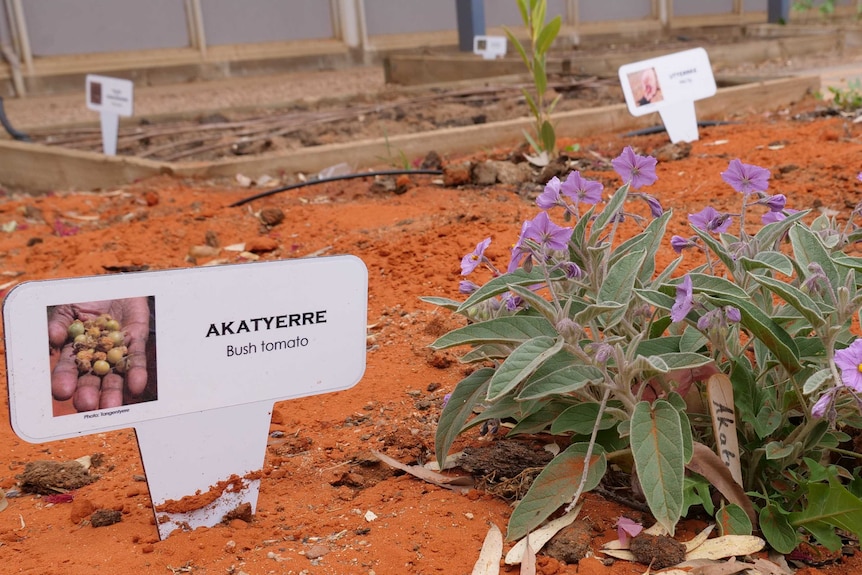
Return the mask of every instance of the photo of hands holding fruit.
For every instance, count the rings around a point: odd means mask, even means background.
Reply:
[[[154,297],[137,297],[131,298],[59,305],[48,307],[48,332],[51,362],[51,385],[55,416],[115,407],[157,399],[155,360]]]

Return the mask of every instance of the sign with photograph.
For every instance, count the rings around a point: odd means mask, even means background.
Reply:
[[[100,113],[100,119],[104,154],[112,156],[116,154],[120,116],[128,117],[133,115],[133,83],[129,80],[90,74],[86,76],[85,84],[86,104],[89,109]]]
[[[715,95],[716,85],[707,53],[702,47],[624,65],[619,68],[619,77],[629,111],[635,117],[658,112],[661,116],[672,142],[698,140],[698,132],[694,101]]]

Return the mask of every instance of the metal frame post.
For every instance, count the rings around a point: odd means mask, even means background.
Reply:
[[[478,35],[485,35],[485,27],[484,4],[483,0],[456,0],[456,6],[459,42],[459,50],[463,52],[472,52],[473,48],[473,38]]]

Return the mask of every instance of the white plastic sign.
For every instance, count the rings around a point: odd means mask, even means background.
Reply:
[[[672,142],[693,141],[699,139],[694,101],[715,95],[716,85],[707,53],[702,47],[680,52],[624,65],[619,68],[619,77],[629,111],[636,117],[659,112]]]
[[[505,56],[507,51],[507,38],[504,36],[496,36],[478,35],[474,37],[473,50],[474,54],[481,55],[485,60],[494,59]]]
[[[361,260],[350,256],[332,257],[22,283],[9,292],[4,304],[6,354],[12,427],[21,438],[34,443],[135,426],[139,422],[256,402],[281,400],[345,389],[358,382],[365,368],[367,289],[367,271]],[[140,305],[144,299],[151,315],[146,355],[148,378],[145,386],[126,384],[122,403],[79,412],[82,401],[77,389],[58,390],[57,374],[51,369],[58,351],[49,345],[49,325],[56,314],[68,309],[98,312],[116,303],[114,317],[130,304]]]
[[[100,113],[103,142],[103,152],[107,155],[116,155],[119,120],[120,116],[128,117],[133,115],[133,83],[129,80],[108,77],[97,75],[86,75],[86,104],[89,109]]]

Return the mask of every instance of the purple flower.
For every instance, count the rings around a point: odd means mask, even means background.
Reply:
[[[788,215],[799,212],[798,211],[790,208],[786,208],[781,211],[771,211],[766,213],[761,216],[761,220],[764,225],[771,223],[778,222],[784,220]]]
[[[478,243],[475,249],[463,257],[461,263],[461,275],[467,275],[474,271],[483,260],[485,251],[491,242],[491,238],[486,238]]]
[[[692,247],[696,247],[696,244],[690,240],[677,235],[671,236],[671,245],[676,253],[681,253],[683,249]]]
[[[861,183],[862,181],[862,172],[859,172],[857,175],[857,181],[858,179]]]
[[[637,190],[643,186],[653,184],[657,179],[655,171],[657,160],[650,156],[642,156],[634,153],[630,146],[626,146],[620,156],[612,160],[613,169],[618,173],[625,183],[629,183],[631,188]]]
[[[652,217],[657,218],[661,216],[664,212],[663,208],[657,198],[649,194],[641,193],[637,195],[642,199],[648,204]]]
[[[731,306],[727,306],[724,308],[725,316],[730,323],[739,323],[742,319],[740,310],[738,308]]]
[[[522,257],[525,252],[523,248],[523,239],[530,222],[528,221],[524,221],[520,232],[517,241],[512,245],[510,261],[507,269],[507,273],[512,273],[519,267]]]
[[[459,283],[459,292],[463,294],[471,294],[481,287],[469,280],[461,280]]]
[[[603,185],[599,182],[586,179],[580,176],[579,171],[573,171],[568,175],[566,180],[561,186],[560,191],[565,195],[577,203],[596,204],[600,202],[602,198]]]
[[[531,239],[547,250],[565,250],[573,232],[573,228],[566,228],[553,223],[546,212],[540,212],[533,220],[529,222],[522,235],[522,239]]]
[[[714,309],[707,312],[697,319],[697,328],[702,331],[706,331],[714,327],[720,326],[721,321],[719,309]]]
[[[583,276],[583,272],[577,264],[573,262],[564,262],[561,266],[568,280],[569,279],[575,279],[579,278]]]
[[[735,159],[730,162],[728,169],[720,174],[723,180],[737,191],[746,195],[755,192],[764,192],[768,187],[768,181],[771,175],[767,169],[758,166],[742,163],[739,159]]]
[[[771,196],[765,200],[765,204],[769,207],[770,211],[775,212],[779,212],[783,210],[786,204],[786,197],[782,194],[778,194]]]
[[[545,186],[543,191],[536,199],[536,203],[539,208],[546,210],[563,204],[560,193],[562,185],[558,177],[554,176],[548,182]]]
[[[731,215],[719,212],[709,205],[697,213],[688,215],[688,219],[693,226],[704,231],[715,233],[725,233],[731,224]]]
[[[685,275],[682,281],[677,285],[675,302],[671,309],[671,320],[676,323],[682,321],[693,308],[693,291],[692,281],[689,275]]]
[[[828,407],[831,405],[834,393],[834,389],[832,389],[823,394],[818,400],[812,408],[812,417],[820,418],[824,416]]]
[[[840,368],[842,381],[843,385],[858,393],[862,393],[862,339],[855,339],[851,345],[844,349],[835,352],[834,361],[836,366]]]

